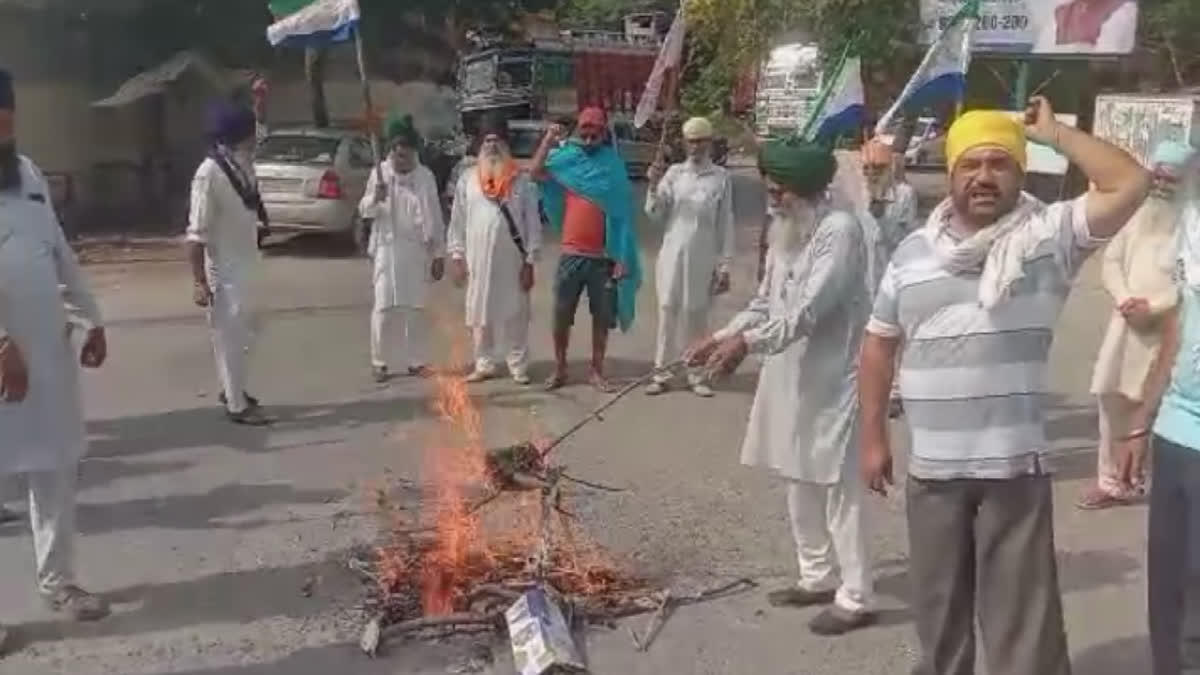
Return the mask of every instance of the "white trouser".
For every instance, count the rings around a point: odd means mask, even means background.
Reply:
[[[387,367],[389,363],[388,355],[398,355],[401,366],[409,368],[428,366],[426,348],[427,321],[424,309],[411,307],[374,308],[371,318],[371,364],[376,367]]]
[[[75,583],[74,572],[74,539],[76,532],[76,498],[78,465],[73,463],[69,467],[57,470],[33,472],[15,476],[28,492],[29,513],[35,556],[38,591],[44,595],[51,595],[66,585]]]
[[[219,383],[226,397],[228,411],[232,413],[242,413],[248,406],[245,398],[248,376],[248,355],[251,339],[250,317],[238,293],[218,284],[215,289],[208,315]]]
[[[660,307],[655,358],[655,368],[662,368],[678,360],[685,349],[697,341],[708,336],[708,309],[688,310],[677,308]],[[689,371],[688,376],[689,384],[695,385],[704,382],[703,368],[694,368]],[[655,376],[656,382],[663,383],[669,382],[672,376],[668,373],[661,373]]]
[[[797,548],[800,573],[799,585],[802,590],[817,592],[837,589],[835,603],[843,609],[853,612],[870,611],[873,598],[873,585],[861,512],[861,490],[854,475],[850,475],[839,484],[831,485],[794,481],[789,484],[787,499],[791,524]]]
[[[1098,398],[1099,435],[1097,484],[1102,491],[1115,498],[1127,498],[1135,496],[1121,484],[1118,462],[1120,439],[1132,431],[1129,427],[1132,415],[1138,404],[1120,394],[1101,394]]]
[[[492,376],[497,371],[502,349],[507,349],[506,359],[510,374],[514,377],[527,375],[528,357],[528,337],[531,318],[530,302],[528,294],[522,294],[521,308],[518,312],[499,326],[493,325],[478,326],[473,329],[475,362],[475,371]]]

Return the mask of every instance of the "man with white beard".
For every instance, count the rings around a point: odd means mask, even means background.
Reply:
[[[517,384],[528,385],[528,334],[531,317],[529,293],[534,284],[534,266],[540,253],[542,237],[538,206],[539,192],[527,175],[521,171],[509,152],[506,125],[503,119],[489,119],[480,128],[479,157],[474,167],[461,175],[457,184],[450,222],[447,249],[452,261],[452,270],[456,284],[466,284],[466,323],[474,332],[475,368],[467,378],[469,382],[483,382],[497,375],[498,347],[506,347],[509,374]]]
[[[418,153],[422,142],[411,115],[392,115],[384,126],[389,155],[370,175],[359,209],[362,218],[372,224],[367,250],[373,264],[374,304],[371,319],[371,357],[373,378],[381,384],[390,378],[388,353],[393,332],[403,333],[401,358],[410,376],[425,376],[429,374],[427,348],[428,318],[424,310],[429,284],[442,278],[444,270],[444,231],[442,211],[435,178],[429,169],[419,163]]]
[[[0,68],[0,480],[20,476],[28,496],[38,592],[50,607],[79,621],[98,620],[110,612],[107,601],[76,586],[74,571],[75,512],[79,464],[87,448],[77,365],[98,369],[106,359],[107,345],[99,309],[53,209],[48,183],[36,165],[18,152],[14,133],[16,102],[10,75]],[[69,326],[80,325],[86,332],[80,352],[73,351]],[[7,631],[0,625],[0,652],[5,646]]]
[[[217,104],[210,113],[210,133],[212,144],[208,156],[198,167],[192,183],[189,223],[186,238],[194,281],[193,298],[196,305],[207,308],[221,392],[219,397],[232,423],[262,427],[270,423],[255,398],[247,394],[248,356],[252,340],[250,298],[252,272],[259,261],[258,242],[259,223],[267,225],[267,218],[258,191],[252,161],[255,144],[255,116],[251,109],[231,104]]]
[[[1144,383],[1161,344],[1163,317],[1177,305],[1178,293],[1174,278],[1175,264],[1173,257],[1181,206],[1175,190],[1182,172],[1196,152],[1189,145],[1167,140],[1157,147],[1151,160],[1155,186],[1150,196],[1130,222],[1106,247],[1102,263],[1102,281],[1116,304],[1094,368],[1091,393],[1097,396],[1099,416],[1098,480],[1087,488],[1075,504],[1082,510],[1099,510],[1128,504],[1141,495],[1140,491],[1128,489],[1121,481],[1117,455],[1119,440],[1131,432],[1131,415],[1143,399]]]
[[[705,118],[693,118],[684,124],[682,130],[688,159],[665,170],[657,161],[650,169],[645,211],[651,218],[666,219],[666,230],[657,261],[657,291],[660,309],[655,360],[656,368],[661,369],[676,361],[681,352],[681,345],[690,345],[707,335],[709,314],[714,297],[729,290],[734,243],[734,222],[732,182],[727,171],[712,161],[713,126]],[[688,384],[696,395],[710,398],[714,393],[699,369],[693,369],[688,375]],[[647,395],[664,394],[671,379],[671,373],[660,373],[647,388]]]
[[[792,139],[767,144],[759,157],[773,218],[764,279],[751,303],[724,328],[689,349],[684,357],[690,365],[704,365],[717,374],[730,374],[750,352],[765,356],[742,450],[742,463],[772,469],[789,482],[787,502],[799,560],[800,578],[796,586],[775,592],[767,598],[773,605],[799,607],[832,604],[809,624],[813,633],[837,636],[872,623],[872,581],[861,511],[862,489],[857,477],[857,351],[870,306],[863,276],[867,255],[861,226],[850,213],[831,210],[826,194],[837,167],[831,150]]]

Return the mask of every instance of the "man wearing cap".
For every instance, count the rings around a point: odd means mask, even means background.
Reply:
[[[1181,208],[1175,253],[1178,305],[1161,318],[1161,347],[1147,377],[1140,404],[1133,409],[1119,455],[1119,471],[1125,489],[1138,489],[1144,485],[1147,461],[1152,457],[1153,483],[1149,512],[1147,572],[1149,630],[1154,675],[1179,675],[1200,671],[1200,558],[1195,554],[1200,544],[1200,362],[1200,154],[1193,150],[1178,173]]]
[[[502,118],[486,119],[480,129],[478,162],[459,177],[449,226],[448,247],[455,283],[466,284],[466,323],[474,332],[475,368],[468,378],[468,382],[480,382],[497,376],[498,347],[507,347],[507,363],[510,375],[517,384],[528,385],[528,332],[530,321],[530,291],[534,284],[534,266],[540,253],[542,236],[538,207],[538,189],[511,157],[507,141],[507,125]]]
[[[797,585],[769,594],[771,604],[796,607],[831,605],[809,624],[820,635],[839,635],[872,623],[872,581],[861,511],[862,486],[858,479],[856,372],[858,348],[870,303],[862,274],[868,259],[861,226],[852,214],[832,209],[826,194],[837,168],[831,149],[793,140],[766,144],[759,158],[773,218],[765,277],[750,304],[719,331],[687,349],[685,361],[718,374],[730,374],[749,353],[765,356],[742,450],[742,464],[771,469],[788,481],[787,502],[801,574]]]
[[[658,257],[656,282],[659,312],[655,367],[661,369],[676,361],[685,347],[708,335],[708,319],[714,296],[728,291],[730,284],[729,268],[734,253],[734,221],[732,183],[727,171],[712,162],[713,126],[705,118],[693,118],[685,123],[682,129],[687,155],[686,160],[665,170],[658,160],[650,168],[645,211],[651,217],[666,221],[666,230]],[[711,397],[714,393],[699,369],[688,373],[688,383],[694,393],[702,397]],[[671,379],[671,373],[661,372],[647,388],[647,394],[658,395],[665,391]]]
[[[189,223],[185,234],[194,281],[193,298],[196,305],[207,309],[220,388],[219,399],[231,421],[240,425],[262,426],[270,423],[255,398],[247,394],[248,360],[252,339],[250,298],[253,270],[259,263],[258,240],[259,223],[266,224],[267,219],[258,190],[253,164],[255,141],[255,116],[250,108],[230,103],[218,103],[210,110],[209,129],[211,144],[208,155],[197,169],[191,187]]]
[[[1122,483],[1117,460],[1118,441],[1134,430],[1130,425],[1131,415],[1142,400],[1145,381],[1159,348],[1164,316],[1176,307],[1179,292],[1174,280],[1177,227],[1183,202],[1176,190],[1182,172],[1195,152],[1189,145],[1167,140],[1157,147],[1151,160],[1155,188],[1131,221],[1105,248],[1101,269],[1103,285],[1116,304],[1096,361],[1091,389],[1098,402],[1099,424],[1098,470],[1097,481],[1087,488],[1075,504],[1082,510],[1097,510],[1123,505],[1140,496],[1139,491],[1129,489]]]
[[[73,548],[78,468],[86,447],[78,367],[99,368],[106,359],[107,347],[99,309],[53,210],[48,183],[33,162],[18,152],[14,133],[15,97],[10,75],[0,69],[0,479],[20,475],[27,489],[39,592],[51,607],[78,620],[98,620],[109,613],[106,601],[75,586]],[[73,351],[68,325],[84,326],[85,336],[80,353]],[[0,651],[8,633],[0,626]]]
[[[1151,184],[1147,172],[1125,151],[1057,121],[1047,100],[1034,97],[1021,124],[1010,112],[972,111],[957,119],[947,136],[950,196],[934,210],[923,229],[910,235],[895,252],[882,281],[864,339],[859,377],[862,417],[862,471],[869,488],[883,494],[892,482],[892,458],[887,429],[888,404],[899,345],[904,345],[898,374],[912,438],[906,492],[913,605],[923,655],[921,675],[972,675],[975,671],[975,625],[978,620],[990,675],[1067,675],[1070,671],[1054,552],[1051,468],[1045,429],[1047,360],[1054,327],[1078,270],[1087,256],[1125,224],[1144,200]],[[1027,139],[1052,147],[1079,167],[1094,187],[1083,197],[1047,206],[1023,192]]]
[[[428,346],[429,321],[424,310],[429,284],[442,278],[444,270],[444,243],[445,229],[435,176],[418,160],[421,140],[411,115],[392,114],[386,122],[384,133],[389,155],[370,175],[359,209],[362,219],[371,223],[367,254],[372,258],[374,301],[370,327],[372,372],[376,382],[383,383],[390,378],[389,353],[394,346],[393,338],[400,337],[399,356],[410,377],[429,375]]]
[[[633,188],[624,162],[613,145],[604,111],[589,107],[579,114],[575,137],[564,143],[565,131],[561,124],[552,124],[533,158],[531,173],[541,184],[544,209],[551,226],[562,234],[561,256],[555,278],[553,333],[556,367],[546,386],[549,391],[559,389],[567,383],[567,355],[570,333],[581,295],[586,291],[592,319],[592,353],[589,382],[604,393],[612,390],[604,372],[609,331],[616,326],[627,333],[633,325],[641,271],[633,211]]]

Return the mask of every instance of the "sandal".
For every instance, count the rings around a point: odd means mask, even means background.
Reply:
[[[567,382],[567,377],[565,373],[555,373],[545,383],[544,387],[547,392],[557,391],[565,386]]]
[[[1130,504],[1130,500],[1114,496],[1102,490],[1099,486],[1094,485],[1084,491],[1075,504],[1076,508],[1085,511],[1098,511],[1122,506],[1126,506]]]
[[[611,383],[600,373],[593,372],[589,378],[589,382],[595,389],[601,393],[612,393],[616,390]]]

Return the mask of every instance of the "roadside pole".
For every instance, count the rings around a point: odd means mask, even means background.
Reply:
[[[354,31],[354,37],[356,60],[361,86],[361,93],[365,109],[364,119],[367,126],[375,166],[377,182],[382,185],[384,180],[382,172],[382,156],[378,130],[374,121],[375,110],[372,101],[371,90],[365,66],[364,49],[360,26],[355,26]]]

